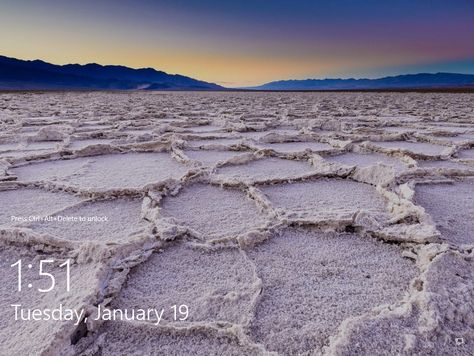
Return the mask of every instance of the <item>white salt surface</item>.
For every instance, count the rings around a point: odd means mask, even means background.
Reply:
[[[178,179],[184,175],[187,171],[185,167],[176,161],[167,153],[127,153],[127,154],[96,156],[90,158],[91,162],[84,174],[71,177],[67,180],[72,184],[80,187],[97,189],[118,188],[140,188],[147,184],[158,182],[168,179]]]
[[[308,162],[300,161],[296,161],[277,158],[266,158],[261,160],[252,161],[246,164],[228,165],[217,170],[217,174],[222,175],[230,179],[241,180],[264,181],[278,179],[288,179],[294,177],[307,175],[315,171]]]
[[[68,148],[78,150],[88,146],[100,144],[109,144],[113,141],[112,140],[106,139],[86,139],[82,140],[75,140],[71,142],[68,146]]]
[[[235,145],[241,142],[241,139],[237,138],[225,138],[221,139],[212,139],[192,140],[188,141],[188,146],[197,148],[209,146],[230,146]]]
[[[425,161],[418,161],[418,166],[422,168],[444,169],[468,170],[474,170],[474,166],[453,161],[447,160],[439,160],[441,161],[433,160],[427,160]]]
[[[441,155],[447,146],[438,145],[422,142],[393,141],[389,141],[385,142],[374,142],[373,144],[380,147],[389,149],[393,149],[406,150],[417,154],[432,155],[436,156],[437,155]]]
[[[231,158],[235,157],[241,153],[237,151],[225,151],[203,150],[184,150],[185,155],[191,159],[200,163],[206,166],[212,166],[222,161],[226,161]]]
[[[271,149],[278,152],[285,153],[295,153],[307,151],[314,152],[329,150],[333,149],[333,147],[325,143],[313,142],[290,142],[286,143],[274,143],[262,144],[262,147],[265,148]]]
[[[235,337],[228,337],[222,334],[197,330],[193,331],[182,331],[178,330],[168,331],[161,330],[145,324],[140,325],[136,325],[124,322],[111,322],[104,325],[103,332],[105,337],[99,345],[100,354],[104,356],[127,355],[132,355],[136,353],[137,345],[142,355],[150,355],[154,356],[163,355],[227,355],[231,356],[246,355],[262,355],[264,354],[255,347],[245,346],[241,345]]]
[[[169,179],[178,179],[186,173],[187,169],[175,160],[167,153],[128,153],[124,154],[105,155],[86,157],[69,160],[64,160],[38,163],[20,167],[12,170],[13,174],[17,175],[19,180],[33,181],[44,180],[58,180],[64,184],[78,187],[84,189],[140,188],[147,184],[163,181]]]
[[[474,149],[467,149],[465,150],[461,150],[459,153],[459,158],[463,158],[474,159]]]
[[[111,200],[92,202],[85,202],[63,210],[53,216],[59,219],[59,221],[36,222],[28,226],[36,232],[45,233],[61,239],[85,241],[92,240],[100,242],[119,242],[131,238],[133,234],[137,234],[145,228],[145,223],[141,218],[141,199],[117,199]]]
[[[347,180],[333,179],[323,179],[313,181],[265,186],[261,187],[261,189],[272,203],[276,207],[290,217],[307,219],[312,218],[319,219],[337,217],[343,217],[348,218],[358,211],[362,209],[376,213],[385,211],[383,198],[376,191],[374,187],[370,185]]]
[[[271,239],[251,251],[249,255],[257,267],[257,274],[261,276],[265,292],[257,308],[255,321],[252,323],[251,334],[254,339],[265,344],[268,350],[284,355],[292,355],[319,352],[342,321],[348,317],[360,315],[381,304],[392,303],[400,299],[408,288],[409,282],[416,274],[416,269],[413,263],[401,257],[400,248],[350,234],[325,234],[306,229],[289,230],[278,237]]]
[[[102,92],[0,93],[0,314],[0,354],[11,355],[312,355],[472,355],[474,316],[471,306],[474,294],[472,220],[472,148],[468,142],[473,133],[472,112],[474,97],[470,94],[412,93],[345,93],[145,92],[122,93]],[[11,303],[40,307],[56,307],[61,303],[95,314],[98,306],[118,308],[166,308],[159,326],[152,320],[88,321],[77,326],[67,322],[17,322],[12,319]],[[52,293],[38,293],[37,288],[48,282],[38,274],[39,260],[51,258],[57,262],[47,270],[55,275],[57,286]],[[42,222],[12,222],[11,217],[58,216],[96,218],[86,222],[49,220]],[[20,258],[36,268],[24,268],[24,291],[18,294],[12,264]],[[65,271],[57,266],[68,257],[72,259],[72,291],[64,292]],[[172,321],[171,305],[188,304],[189,319]],[[394,166],[396,174],[378,164]],[[379,153],[386,148],[398,156]],[[409,164],[424,169],[406,169]]]
[[[133,270],[130,274],[118,297],[113,304],[114,308],[152,308],[158,305],[186,304],[190,312],[188,322],[227,322],[242,323],[251,316],[252,301],[259,292],[253,272],[252,264],[240,250],[233,249],[214,251],[207,251],[179,245],[168,248],[165,253],[155,254],[146,262]],[[171,315],[166,315],[167,322],[173,322]]]
[[[11,225],[16,224],[20,221],[13,217],[29,219],[31,217],[46,216],[79,202],[79,198],[68,194],[57,192],[55,193],[39,189],[23,188],[25,189],[9,190],[0,191],[0,220],[0,225]]]
[[[72,322],[63,320],[36,321],[15,320],[15,314],[12,305],[19,304],[24,308],[37,309],[42,310],[56,308],[61,304],[65,307],[78,310],[85,306],[87,299],[93,295],[98,283],[96,276],[98,266],[93,264],[71,265],[71,284],[74,288],[74,293],[66,291],[66,274],[63,267],[58,266],[66,260],[67,256],[29,251],[16,247],[0,246],[0,270],[5,272],[0,273],[0,309],[4,313],[0,319],[0,355],[35,355],[52,353],[55,348],[54,344],[64,332],[72,334],[75,328]],[[49,272],[55,277],[56,287],[54,291],[44,293],[38,292],[38,288],[47,289],[51,283],[38,274],[39,265],[41,260],[52,260],[57,262],[47,264]],[[21,259],[23,264],[23,289],[20,293],[17,289],[17,280],[14,270],[10,266]],[[31,269],[26,268],[29,264],[33,265]],[[30,283],[32,288],[27,288]]]
[[[254,201],[247,197],[242,191],[235,189],[224,189],[219,187],[201,184],[196,184],[188,187],[174,197],[168,197],[164,199],[160,211],[162,217],[175,219],[182,225],[195,230],[206,239],[237,235],[247,232],[262,225],[264,221]]]
[[[64,160],[58,160],[35,163],[25,165],[12,169],[11,171],[13,175],[17,176],[18,180],[23,181],[57,180],[63,179],[69,176],[82,172],[87,166],[91,160],[87,158],[76,158],[78,159]]]
[[[345,154],[325,157],[325,160],[329,162],[342,164],[347,165],[352,165],[363,168],[378,164],[382,164],[394,167],[396,172],[401,172],[409,168],[401,160],[396,158],[384,155],[378,154],[367,154],[347,153]]]
[[[416,190],[416,200],[433,218],[444,239],[448,242],[459,245],[470,245],[474,244],[474,182],[467,180],[463,182],[457,182],[453,184],[439,184],[417,185]]]

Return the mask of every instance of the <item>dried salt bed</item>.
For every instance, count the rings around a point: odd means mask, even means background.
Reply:
[[[218,126],[212,125],[201,125],[203,126],[186,127],[185,129],[190,131],[193,132],[208,132],[217,131],[222,129],[223,128]]]
[[[359,153],[354,153],[350,152],[344,154],[332,156],[325,157],[325,160],[332,163],[337,163],[347,165],[353,165],[358,167],[363,168],[378,164],[382,164],[392,166],[398,174],[399,173],[405,171],[408,167],[399,159],[389,156],[380,154],[370,153],[365,154]]]
[[[36,222],[27,226],[36,232],[48,234],[61,239],[77,241],[93,241],[111,243],[117,243],[131,239],[133,235],[140,236],[146,227],[145,223],[141,218],[141,211],[142,199],[117,199],[92,202],[84,202],[61,211],[53,216],[61,221],[52,221]],[[83,219],[83,221],[71,221],[70,218]]]
[[[353,320],[345,326],[345,330],[333,342],[327,353],[336,355],[355,354],[367,355],[371,354],[434,355],[472,355],[472,335],[474,331],[474,309],[470,307],[474,293],[474,266],[471,257],[452,252],[447,252],[434,257],[423,276],[422,291],[413,304],[408,303],[392,311],[387,309],[378,314]]]
[[[38,150],[55,150],[58,146],[58,142],[56,141],[39,141],[37,142],[31,142],[27,144],[26,149],[27,150],[31,151]]]
[[[73,328],[55,329],[48,324],[11,325],[0,317],[0,354],[80,354],[87,347],[86,354],[267,354],[274,350],[282,354],[470,354],[473,333],[471,300],[473,296],[472,239],[472,182],[456,182],[452,191],[449,185],[417,185],[414,203],[427,208],[450,247],[416,238],[409,244],[394,244],[350,234],[326,233],[288,227],[299,223],[339,229],[356,225],[368,228],[386,223],[385,199],[390,199],[389,208],[403,223],[386,227],[392,241],[404,240],[405,235],[430,233],[434,228],[418,207],[410,205],[411,184],[471,174],[469,141],[473,133],[472,119],[473,95],[463,94],[411,93],[138,93],[126,94],[96,92],[90,93],[2,94],[0,158],[11,157],[0,162],[0,173],[6,181],[17,176],[20,183],[62,188],[108,199],[83,201],[71,194],[28,188],[0,192],[0,224],[4,223],[1,237],[11,239],[10,215],[56,215],[109,216],[111,222],[83,225],[57,222],[21,224],[16,250],[5,255],[43,258],[42,249],[51,253],[58,245],[76,247],[66,254],[84,260],[105,258],[124,263],[109,269],[109,260],[103,260],[106,271],[98,283],[92,265],[81,271],[80,291],[90,296],[87,305],[105,304],[117,307],[150,307],[179,303],[182,298],[190,307],[190,320],[183,322],[164,322],[159,326],[135,322],[108,322],[102,325],[88,323],[89,333],[75,345],[69,344],[78,337]],[[268,143],[277,141],[285,139],[315,141],[322,137],[349,142],[348,148],[370,138],[377,145],[398,145],[417,161],[420,169],[397,178],[390,169],[366,168],[379,162],[404,171],[404,163],[389,155],[348,152],[323,158],[331,162],[357,165],[350,179],[306,177],[317,170],[294,156],[337,149],[320,142]],[[212,169],[198,170],[177,162],[170,153],[136,153],[133,142],[151,140],[154,134],[180,148],[183,139],[186,156]],[[123,154],[106,154],[95,148],[97,156],[68,159],[72,151],[96,144],[120,142]],[[266,145],[291,159],[283,160],[265,152],[254,161],[251,152]],[[177,189],[144,187],[171,178],[181,180]],[[29,248],[37,233],[45,233],[75,242],[69,243],[41,237],[42,243]],[[141,199],[119,198],[130,193],[146,195],[143,211],[150,222],[141,220]],[[49,297],[66,302],[74,296],[57,293]],[[241,154],[240,158],[216,169],[215,164]],[[429,161],[437,156],[454,153],[452,160]],[[463,336],[467,346],[453,346],[453,339]],[[383,142],[403,133],[407,141]],[[1,188],[16,187],[14,182],[0,182]],[[246,185],[257,185],[249,188],[256,202],[245,194]],[[419,271],[401,255],[416,260]],[[343,175],[350,170],[338,169],[330,174]],[[163,249],[150,253],[155,243]],[[428,142],[410,142],[424,137]],[[8,271],[10,263],[0,259]],[[2,350],[3,342],[12,350]]]
[[[242,142],[242,139],[238,138],[217,138],[215,139],[211,139],[191,140],[187,141],[189,146],[195,148],[196,148],[219,145],[217,146],[230,146],[238,144]]]
[[[255,181],[282,180],[307,175],[315,172],[308,162],[282,159],[280,158],[265,158],[242,164],[225,166],[217,170],[217,174],[225,176],[227,179],[243,181]]]
[[[64,160],[36,163],[12,169],[11,173],[17,176],[19,181],[33,181],[50,180],[59,181],[67,185],[77,186],[81,188],[104,189],[113,188],[124,189],[128,188],[138,189],[149,183],[159,182],[170,178],[178,179],[186,173],[187,168],[177,162],[167,153],[127,153],[125,154],[117,154],[86,157],[68,160]]]
[[[125,129],[120,132],[122,132],[132,136],[148,134],[150,135],[153,134],[153,130],[151,129]]]
[[[433,136],[435,139],[444,143],[451,144],[456,144],[461,143],[465,141],[470,141],[474,140],[474,135],[459,135],[457,136]]]
[[[462,158],[474,159],[474,149],[468,149],[464,150],[460,150],[457,157]]]
[[[12,217],[23,218],[28,219],[31,215],[32,217],[41,216],[46,216],[79,202],[79,198],[72,195],[60,192],[51,192],[39,189],[21,188],[22,189],[0,191],[0,220],[0,225],[10,225],[19,223],[19,220],[12,219]]]
[[[71,142],[67,147],[70,149],[78,150],[88,146],[100,144],[109,144],[114,140],[108,139],[85,139],[81,140],[77,140],[71,141]]]
[[[87,158],[76,158],[78,159],[64,160],[58,160],[35,163],[24,165],[16,168],[10,169],[11,174],[16,176],[19,181],[27,181],[60,180],[72,175],[82,172],[91,161]]]
[[[417,130],[416,128],[406,127],[388,126],[390,127],[383,127],[383,129],[384,131],[392,133],[393,132],[397,133],[401,133],[412,132]]]
[[[294,136],[299,134],[299,130],[289,129],[273,129],[269,131],[258,131],[240,132],[236,133],[238,136],[243,137],[249,139],[253,139],[258,140],[263,137],[270,134],[275,134],[289,136]]]
[[[431,156],[437,156],[443,154],[443,151],[449,147],[445,146],[437,145],[429,143],[421,142],[396,141],[389,141],[387,142],[373,142],[372,144],[379,147],[389,149],[395,149],[406,150],[412,152],[416,154],[421,154]]]
[[[92,125],[87,124],[83,124],[83,125],[75,129],[76,134],[77,133],[86,132],[92,132],[99,131],[104,132],[111,131],[114,127],[111,125],[103,125],[97,124],[99,125],[91,124]]]
[[[0,152],[0,158],[11,159],[16,159],[24,157],[28,157],[34,155],[51,153],[53,151],[43,150],[28,151],[26,150],[20,150],[16,151],[12,151]]]
[[[194,184],[183,189],[178,195],[166,197],[162,202],[160,210],[160,215],[165,218],[173,218],[181,225],[188,227],[200,234],[205,239],[210,239],[231,236],[236,236],[250,231],[264,225],[264,218],[257,208],[256,204],[241,191],[236,189],[225,189],[210,185],[198,184]]]
[[[162,324],[173,322],[173,315],[170,309],[172,305],[187,305],[189,310],[188,322],[224,322],[242,324],[248,321],[253,306],[252,302],[260,291],[259,285],[256,281],[252,265],[243,252],[237,249],[223,249],[215,251],[200,250],[180,244],[165,249],[162,253],[154,254],[144,263],[134,268],[129,274],[126,282],[117,298],[112,302],[112,307],[121,309],[144,308],[167,308],[163,316]]]
[[[439,124],[431,123],[433,124],[430,124],[432,130],[439,130],[447,132],[458,133],[462,133],[466,132],[466,131],[474,128],[473,126],[455,126],[443,124]]]
[[[26,320],[15,320],[15,309],[11,305],[20,304],[22,308],[36,309],[57,308],[61,304],[66,308],[79,310],[89,304],[88,300],[93,296],[98,287],[98,280],[96,276],[98,272],[98,266],[91,264],[71,264],[70,280],[71,292],[66,292],[66,268],[58,266],[65,261],[67,257],[50,253],[46,254],[36,251],[29,251],[25,248],[4,246],[0,245],[0,307],[2,314],[0,321],[0,355],[31,355],[50,354],[54,351],[60,353],[55,343],[63,343],[65,338],[69,343],[68,335],[72,335],[75,329],[74,321],[54,320],[44,321]],[[54,291],[43,293],[38,292],[38,288],[47,289],[50,285],[50,280],[38,274],[40,260],[56,260],[51,264],[44,264],[45,271],[54,275],[56,282]],[[17,267],[9,267],[20,259],[22,260],[22,292],[18,291]],[[31,269],[27,268],[28,264],[32,265]],[[31,284],[31,288],[27,287]]]
[[[380,197],[373,186],[349,180],[339,179],[318,179],[320,180],[264,186],[260,188],[274,206],[282,213],[289,218],[304,219],[346,219],[351,218],[356,211],[363,210],[379,214],[384,212],[385,208],[384,200]]]
[[[108,322],[102,329],[104,337],[92,350],[97,352],[103,356],[128,355],[148,355],[152,356],[167,355],[196,355],[200,356],[213,355],[226,355],[230,356],[251,355],[265,355],[259,350],[255,346],[247,345],[243,345],[234,337],[230,337],[223,334],[218,334],[212,330],[201,329],[195,330],[160,329],[149,325],[135,325],[131,323],[123,322]]]
[[[466,170],[474,170],[474,166],[465,164],[459,162],[447,160],[441,160],[437,161],[433,160],[428,160],[424,161],[418,161],[417,165],[421,168],[445,169]]]
[[[13,143],[1,143],[0,146],[0,152],[3,152],[15,150],[19,148],[21,144],[12,142]]]
[[[255,341],[263,343],[269,351],[275,351],[282,355],[311,354],[320,352],[323,346],[328,344],[328,338],[335,333],[341,322],[347,318],[363,314],[380,305],[394,303],[402,298],[417,271],[413,263],[402,257],[399,246],[390,245],[368,238],[362,238],[353,234],[326,234],[308,229],[288,229],[280,236],[268,240],[247,253],[256,265],[257,272],[263,283],[263,291],[257,307],[256,314],[251,326],[251,336]]]
[[[140,189],[148,184],[163,181],[169,179],[180,179],[187,171],[186,167],[176,161],[167,153],[130,153],[87,157],[90,162],[85,170],[80,174],[66,178],[66,183],[76,186],[82,189]]]
[[[297,153],[306,151],[317,152],[328,150],[332,150],[334,148],[326,143],[312,142],[287,142],[285,143],[276,143],[260,144],[264,148],[271,149],[277,152],[284,153]]]
[[[474,308],[472,304],[474,296],[474,273],[473,252],[469,256],[450,251],[434,258],[425,275],[425,291],[431,298],[433,314],[445,316],[440,320],[433,320],[434,329],[427,333],[421,347],[414,352],[423,352],[423,349],[430,349],[439,354],[451,354],[455,348],[457,355],[471,355],[473,350],[474,320]],[[456,343],[457,338],[463,338],[463,344]]]
[[[201,163],[205,166],[213,166],[222,161],[226,161],[231,158],[235,157],[243,153],[238,151],[226,151],[204,150],[187,150],[183,153],[192,160],[197,161]]]
[[[470,180],[456,182],[453,184],[437,184],[417,185],[415,198],[417,203],[422,206],[433,219],[437,227],[441,233],[443,239],[450,243],[457,245],[474,245],[474,182]]]

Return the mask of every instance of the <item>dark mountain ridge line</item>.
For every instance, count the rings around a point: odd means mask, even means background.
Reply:
[[[336,78],[322,79],[287,80],[274,81],[258,86],[242,88],[226,88],[216,84],[202,81],[178,74],[171,74],[148,67],[135,69],[121,65],[101,65],[96,63],[55,65],[38,59],[34,60],[21,60],[0,55],[0,91],[13,91],[72,90],[76,91],[99,90],[128,91],[132,90],[199,91],[296,91],[300,92],[323,91],[413,91],[472,92],[474,87],[474,74],[444,73],[428,73],[408,74],[372,79],[365,78],[357,79],[353,78],[343,79]]]
[[[225,90],[225,88],[213,83],[198,80],[178,74],[170,74],[150,68],[135,69],[118,65],[102,65],[91,63],[83,65],[77,64],[56,65],[39,60],[20,60],[0,55],[0,89],[37,90],[71,89],[86,90],[206,90]]]
[[[246,89],[261,90],[370,90],[385,89],[389,90],[406,89],[421,89],[428,88],[437,89],[449,88],[470,87],[474,86],[474,75],[470,74],[446,73],[441,72],[439,73],[429,73],[407,74],[395,76],[390,76],[374,79],[361,78],[361,79],[350,78],[346,79],[315,79],[293,80],[284,80],[271,82],[258,86]]]

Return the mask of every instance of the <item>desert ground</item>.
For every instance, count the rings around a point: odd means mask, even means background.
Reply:
[[[229,92],[39,92],[35,93],[0,93],[0,355],[473,355],[474,341],[474,95],[458,93],[265,93]],[[25,308],[54,308],[59,305],[85,311],[77,324],[71,320],[16,320],[11,305],[16,303]],[[97,318],[101,310],[130,310],[164,308],[163,319],[104,320]],[[49,292],[39,293],[35,288],[46,283],[38,273],[37,264],[46,258],[55,260],[48,271],[55,271],[57,286]],[[16,269],[10,266],[20,259],[36,267],[29,271],[24,267],[24,289],[18,292]],[[63,262],[71,261],[71,291],[65,291]],[[187,306],[186,317],[175,318],[171,312],[173,306]],[[60,217],[82,217],[86,220],[67,221]],[[25,287],[30,281],[35,290]]]

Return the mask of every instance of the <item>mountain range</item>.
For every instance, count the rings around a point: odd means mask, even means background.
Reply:
[[[101,65],[93,63],[83,65],[75,64],[57,65],[48,63],[41,60],[21,60],[0,55],[0,90],[229,90],[222,86],[177,74],[170,74],[150,68],[136,69],[118,65]],[[474,75],[470,74],[444,73],[420,73],[385,77],[376,79],[322,79],[284,80],[271,82],[258,86],[239,89],[242,90],[347,90],[436,89],[474,88]]]
[[[255,90],[366,90],[389,89],[436,89],[459,88],[474,88],[474,75],[470,74],[444,73],[419,73],[385,77],[376,79],[317,79],[295,80],[288,80],[276,81],[264,84],[260,86],[248,88]]]
[[[100,65],[95,63],[83,65],[76,64],[56,65],[39,60],[21,60],[0,55],[0,89],[7,90],[68,90],[135,90],[139,89],[152,90],[221,90],[225,88],[213,83],[197,80],[186,76],[170,74],[150,68],[135,69],[123,66],[113,65]]]

